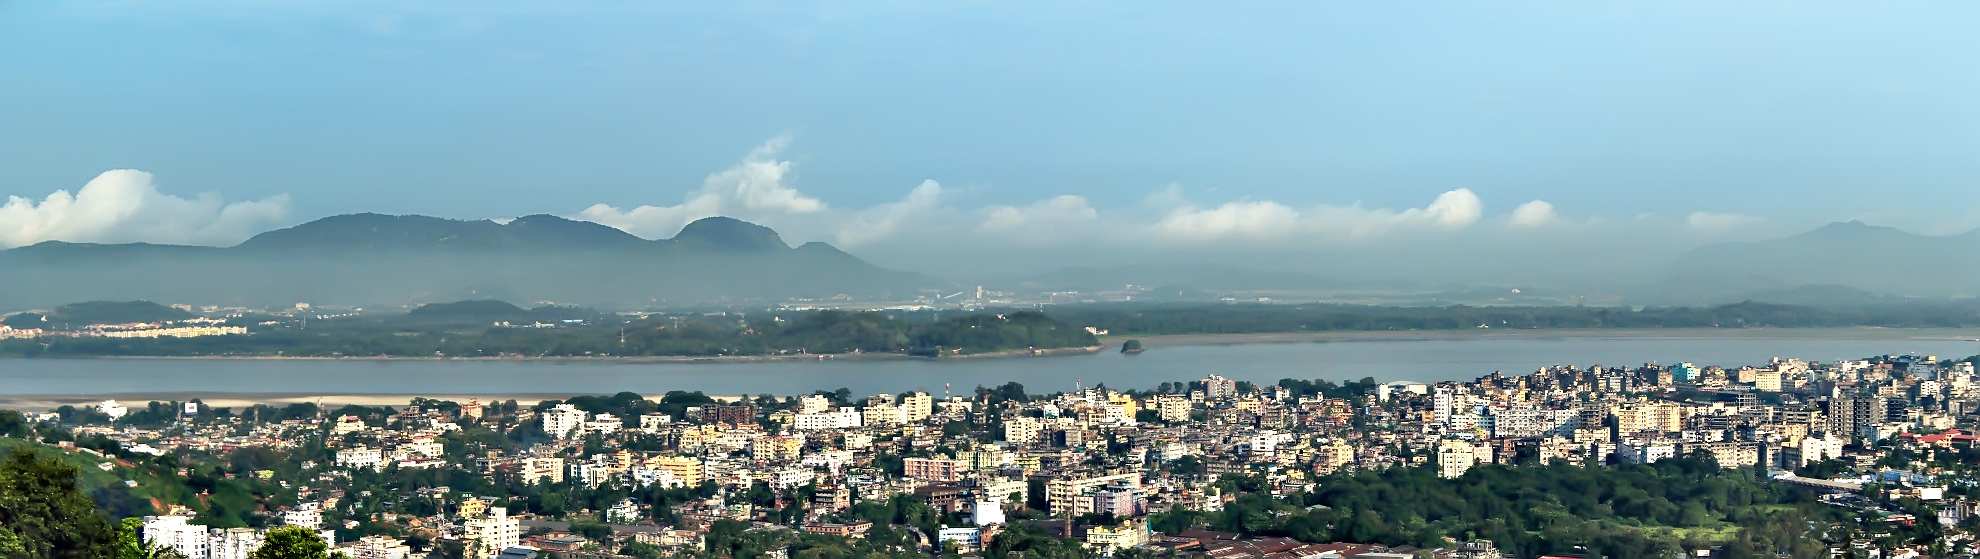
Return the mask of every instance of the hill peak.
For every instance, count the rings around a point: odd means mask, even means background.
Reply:
[[[716,216],[699,219],[686,225],[670,242],[682,246],[743,250],[791,249],[774,230],[764,226],[728,217]]]

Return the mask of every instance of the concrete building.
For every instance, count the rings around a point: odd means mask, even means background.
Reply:
[[[463,524],[463,537],[471,541],[468,552],[469,557],[485,559],[497,557],[506,549],[520,545],[521,530],[519,521],[508,516],[505,508],[490,508],[487,516],[466,520]]]
[[[189,559],[203,559],[208,557],[209,532],[205,526],[189,524],[190,517],[171,515],[168,516],[148,516],[143,518],[142,529],[142,537],[144,542],[150,545],[169,548]]]
[[[362,469],[382,470],[385,464],[382,449],[367,447],[354,447],[340,450],[336,453],[336,463],[341,466],[352,469]]]
[[[550,484],[561,483],[565,477],[565,466],[564,459],[555,457],[529,457],[520,461],[518,474],[524,483],[539,483]]]
[[[582,428],[587,417],[587,413],[570,404],[559,404],[541,413],[542,429],[551,436],[560,439],[575,435]]]
[[[314,530],[320,529],[322,522],[322,511],[318,502],[304,502],[284,512],[282,516],[284,526],[302,527]]]
[[[875,404],[867,406],[863,411],[863,421],[866,426],[881,427],[903,425],[905,415],[900,407],[890,404]]]
[[[1080,497],[1090,491],[1112,485],[1120,485],[1139,488],[1141,481],[1141,474],[1137,472],[1126,473],[1091,477],[1064,477],[1053,479],[1047,482],[1047,494],[1048,512],[1054,515],[1069,513],[1076,514]]]
[[[1454,439],[1444,439],[1438,444],[1437,453],[1439,476],[1446,478],[1458,478],[1475,465],[1493,462],[1494,452],[1489,445],[1475,444],[1469,441]]]
[[[800,413],[794,416],[793,428],[802,431],[847,429],[863,426],[863,415],[856,409],[842,409],[841,410]]]
[[[251,528],[212,529],[209,534],[207,559],[251,559],[251,554],[263,544],[264,538],[261,532]]]
[[[1214,374],[1201,381],[1204,385],[1205,398],[1211,400],[1234,399],[1238,394],[1236,381]]]
[[[964,472],[968,469],[965,463],[955,460],[939,458],[907,458],[903,460],[905,468],[904,476],[909,478],[927,481],[942,482],[953,482],[960,481]]]
[[[932,415],[933,407],[933,401],[931,396],[924,392],[916,392],[906,397],[901,399],[899,406],[905,423],[914,423],[922,421]]]
[[[412,550],[397,538],[375,535],[362,537],[344,550],[353,559],[406,559],[410,554]]]

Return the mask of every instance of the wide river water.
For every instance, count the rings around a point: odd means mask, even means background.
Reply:
[[[1073,389],[1076,382],[1145,389],[1166,381],[1194,380],[1213,373],[1267,384],[1282,379],[1468,380],[1497,371],[1521,375],[1547,365],[1634,366],[1649,362],[1732,366],[1763,363],[1775,356],[1821,361],[1910,352],[1954,358],[1980,354],[1980,342],[1912,339],[1800,339],[1669,337],[1529,337],[1403,340],[1331,340],[1318,342],[1154,345],[1138,356],[1108,351],[1090,355],[949,360],[840,360],[791,362],[659,363],[557,360],[533,361],[166,359],[0,359],[0,395],[144,394],[198,392],[316,394],[547,394],[636,392],[650,395],[671,390],[698,390],[722,395],[767,393],[785,395],[845,387],[857,394],[921,390],[940,395],[946,383],[959,393],[1016,380],[1035,393]]]

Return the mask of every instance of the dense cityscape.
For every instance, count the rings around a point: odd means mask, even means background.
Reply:
[[[217,409],[199,402],[103,403],[0,414],[0,446],[18,456],[60,456],[104,516],[131,519],[145,543],[191,559],[244,559],[286,530],[305,529],[329,549],[359,559],[545,557],[1205,557],[1215,559],[1477,559],[1507,557],[1901,557],[1963,555],[1975,549],[1971,417],[1980,398],[1972,360],[1940,361],[1936,356],[1892,355],[1824,364],[1785,358],[1751,366],[1556,367],[1517,376],[1495,373],[1467,383],[1283,381],[1265,386],[1212,374],[1135,391],[1082,385],[1040,396],[1015,383],[939,395],[918,392],[856,396],[843,389],[798,396],[711,397],[697,392],[592,396],[537,402],[415,399],[396,407],[291,405]]]

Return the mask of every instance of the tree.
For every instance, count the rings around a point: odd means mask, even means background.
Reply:
[[[266,533],[264,544],[249,555],[250,559],[349,559],[343,553],[331,554],[327,543],[314,531],[300,527],[284,527],[270,530]]]
[[[186,559],[183,555],[171,548],[147,544],[141,539],[142,521],[135,517],[127,517],[122,520],[117,529],[117,540],[116,559]]]
[[[0,557],[94,558],[116,556],[117,535],[106,519],[96,513],[94,503],[77,489],[78,469],[64,464],[57,458],[30,451],[17,451],[0,462]]]

